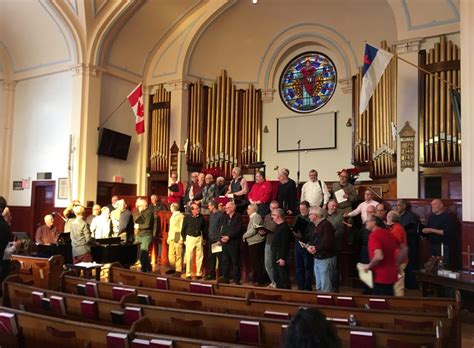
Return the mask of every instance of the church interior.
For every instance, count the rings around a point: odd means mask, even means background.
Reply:
[[[0,307],[0,347],[205,347],[206,346],[294,347],[288,344],[301,307],[317,308],[337,331],[339,346],[320,343],[308,347],[474,347],[474,0],[0,0],[0,195],[5,198],[10,233],[23,242],[11,256],[4,249],[2,273],[9,277],[4,281],[2,306]],[[342,245],[337,250],[337,289],[325,293],[300,289],[295,272],[297,238],[291,238],[288,272],[290,288],[274,289],[256,284],[251,245],[239,237],[240,272],[232,284],[215,278],[215,266],[209,274],[212,243],[201,240],[201,262],[192,254],[179,276],[166,274],[172,265],[169,236],[174,192],[179,181],[189,195],[192,173],[222,177],[232,194],[237,166],[251,193],[262,175],[273,191],[267,198],[267,213],[274,219],[270,201],[278,200],[282,172],[295,181],[299,205],[313,169],[323,197],[323,183],[328,196],[340,204],[335,188],[344,172],[357,193],[347,211],[354,212],[367,202],[366,191],[389,212],[403,202],[417,217],[416,243],[407,247],[414,266],[404,297],[362,293],[364,288],[357,271],[358,252],[355,231],[372,221],[363,215],[349,220],[345,212]],[[95,205],[110,207],[112,197],[123,200],[134,215],[153,194],[164,209],[154,212],[155,229],[146,251],[152,272],[144,272],[143,240],[117,240],[96,244],[95,264],[78,266],[70,243],[66,252],[59,242],[48,244],[48,256],[42,254],[34,231],[51,215],[61,239],[68,231],[68,216],[78,206],[83,208],[78,215],[92,216]],[[436,254],[426,231],[440,202],[443,214],[449,215],[449,232],[442,230],[441,254]],[[367,44],[391,56],[362,107],[368,77],[377,68],[366,51]],[[249,210],[243,211],[242,235],[253,216],[265,203],[250,199]],[[237,195],[214,194],[226,211]],[[283,220],[291,227],[299,214],[285,207]],[[323,198],[323,210],[310,204],[310,214],[325,212],[330,199]],[[199,207],[205,225],[210,224],[208,205]],[[192,216],[193,198],[188,205],[181,203],[185,218]],[[183,270],[196,267],[191,277]],[[212,281],[200,281],[214,272]]]

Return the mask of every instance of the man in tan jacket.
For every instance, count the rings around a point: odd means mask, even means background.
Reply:
[[[180,207],[178,203],[172,203],[170,207],[172,214],[170,218],[169,225],[169,230],[167,239],[167,243],[169,246],[168,250],[168,254],[170,269],[165,274],[175,274],[176,276],[180,276],[182,272],[182,263],[183,241],[181,234],[182,226],[184,218],[184,215],[179,211]]]

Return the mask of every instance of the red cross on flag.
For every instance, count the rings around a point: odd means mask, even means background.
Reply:
[[[136,120],[135,129],[137,134],[143,134],[145,129],[144,122],[144,108],[143,99],[142,82],[127,96],[127,98],[130,104],[135,115],[135,122]]]

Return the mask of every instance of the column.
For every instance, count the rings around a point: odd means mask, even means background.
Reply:
[[[145,132],[138,137],[139,151],[140,151],[138,164],[137,171],[137,195],[143,196],[147,195],[148,177],[148,154],[149,132],[151,119],[149,109],[150,102],[149,101],[152,87],[143,85],[143,97],[145,117]]]
[[[174,140],[181,151],[184,150],[184,145],[188,136],[188,124],[189,102],[189,82],[182,80],[176,80],[168,83],[166,89],[171,92],[170,119],[170,147]],[[181,180],[187,182],[188,174],[184,153],[179,153],[181,154],[178,159],[178,175]]]
[[[101,79],[102,71],[97,66],[81,64],[72,68],[73,72],[73,95],[72,118],[72,128],[71,130],[73,147],[72,152],[72,167],[70,171],[71,199],[79,199],[84,205],[89,201],[96,201],[97,193],[98,163],[97,146],[98,148],[98,128],[100,120],[100,111]]]
[[[418,70],[414,67],[406,63],[399,60],[397,71],[397,198],[419,198],[419,152],[418,143],[419,139],[418,124]],[[414,171],[408,168],[401,172],[401,155],[400,140],[398,133],[404,126],[407,120],[416,132],[415,138]],[[406,40],[395,42],[395,52],[403,58],[417,65],[418,65],[418,53],[422,38],[419,38]]]
[[[1,139],[0,164],[0,194],[5,196],[8,201],[8,193],[10,192],[11,178],[11,154],[13,123],[16,82],[14,81],[3,81],[2,85],[3,91],[3,108],[2,112],[3,116],[2,124],[0,125],[3,129],[3,139]]]
[[[469,244],[471,248],[471,252],[474,252],[474,166],[474,86],[472,82],[474,79],[474,68],[472,58],[474,54],[474,43],[472,40],[474,33],[474,2],[471,0],[461,0],[460,8],[461,48],[461,111],[462,165],[462,214],[463,218],[462,237],[462,251],[466,251]],[[467,265],[467,258],[463,258],[463,265]]]

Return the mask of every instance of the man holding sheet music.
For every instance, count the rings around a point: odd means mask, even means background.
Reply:
[[[229,279],[231,264],[234,275],[234,285],[240,285],[240,246],[242,235],[242,229],[243,225],[242,220],[242,215],[236,212],[236,205],[233,201],[226,204],[226,214],[222,229],[222,235],[219,241],[222,243],[223,257],[222,274],[223,276],[222,283],[229,283],[230,279]]]
[[[339,182],[333,183],[332,187],[332,191],[336,199],[337,203],[337,213],[342,213],[340,214],[349,213],[352,209],[352,205],[357,199],[358,195],[353,185],[349,181],[349,173],[345,170],[339,171]]]
[[[365,271],[373,270],[373,295],[394,296],[394,285],[397,281],[398,277],[398,266],[402,260],[407,256],[407,246],[399,243],[395,237],[385,228],[385,225],[379,217],[373,215],[367,218],[367,228],[371,231],[368,243],[370,262],[362,266]],[[398,254],[396,258],[396,248],[401,248]]]
[[[220,243],[221,233],[222,226],[225,218],[225,214],[218,209],[218,203],[212,199],[208,204],[208,208],[210,212],[209,220],[208,233],[209,248],[208,263],[208,274],[205,278],[205,280],[216,280],[216,262],[218,259],[218,273],[221,274],[222,266],[222,243]]]

